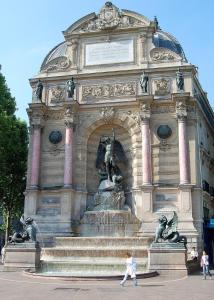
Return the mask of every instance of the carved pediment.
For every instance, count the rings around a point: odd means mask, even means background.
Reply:
[[[100,14],[90,14],[76,22],[67,29],[64,33],[65,35],[70,34],[99,31],[112,29],[119,28],[142,27],[149,26],[150,22],[147,18],[143,16],[133,12],[126,10],[121,10],[114,5],[110,2],[106,2],[99,13]]]

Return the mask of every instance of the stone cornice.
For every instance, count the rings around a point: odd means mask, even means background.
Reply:
[[[73,71],[72,75],[75,79],[76,80],[93,79],[105,77],[108,78],[124,76],[139,75],[139,78],[142,73],[142,67],[140,66],[134,65],[136,66],[131,65],[130,68],[126,68],[118,70],[109,70],[107,66],[100,71],[96,70],[93,72],[82,72],[81,74],[74,70]],[[65,73],[61,72],[60,75],[57,71],[56,73],[46,74],[48,73],[41,73],[37,76],[28,80],[32,86],[34,84],[40,79],[45,83],[56,81],[66,81],[71,78],[71,74],[66,72]],[[145,68],[144,70],[148,75],[157,74],[168,73],[173,74],[177,71],[178,67],[176,66],[160,66],[156,68]],[[194,67],[193,65],[189,65],[181,68],[182,72],[191,72]]]

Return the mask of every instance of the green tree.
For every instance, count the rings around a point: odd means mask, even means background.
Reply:
[[[24,197],[23,193],[25,189],[26,179],[27,150],[28,142],[27,124],[19,119],[17,119],[15,115],[16,105],[15,98],[12,97],[10,91],[7,86],[5,79],[0,72],[0,210],[3,216],[4,223],[3,228],[5,232],[5,241],[7,241],[11,228],[12,219],[21,215],[23,210]]]

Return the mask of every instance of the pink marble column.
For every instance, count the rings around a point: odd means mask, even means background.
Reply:
[[[178,118],[178,124],[179,144],[179,156],[180,176],[180,184],[188,184],[190,183],[190,179],[189,160],[188,145],[187,141],[187,137],[186,118],[184,117],[182,118]]]
[[[73,124],[70,122],[66,122],[66,126],[65,143],[65,153],[64,172],[64,186],[67,187],[71,187],[72,185],[72,153],[73,135]]]
[[[151,149],[150,132],[149,119],[143,119],[141,124],[142,136],[142,163],[143,181],[143,185],[151,185],[152,183],[152,177],[151,158]]]
[[[32,147],[32,151],[31,170],[31,178],[30,185],[33,187],[37,187],[39,183],[39,179],[40,163],[40,157],[41,139],[41,126],[39,125],[33,125],[33,132]]]

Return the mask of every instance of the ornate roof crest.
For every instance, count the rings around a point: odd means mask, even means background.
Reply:
[[[79,33],[99,31],[118,28],[142,27],[149,26],[151,22],[147,18],[134,12],[126,10],[121,10],[110,2],[106,2],[104,6],[103,6],[98,14],[93,13],[86,16],[80,19],[69,27],[65,32],[64,30],[64,35],[66,36],[73,33]]]
[[[102,30],[102,29],[106,29],[113,28],[118,26],[120,22],[120,13],[119,9],[110,2],[106,2],[105,4],[98,15],[97,23],[97,27]]]

